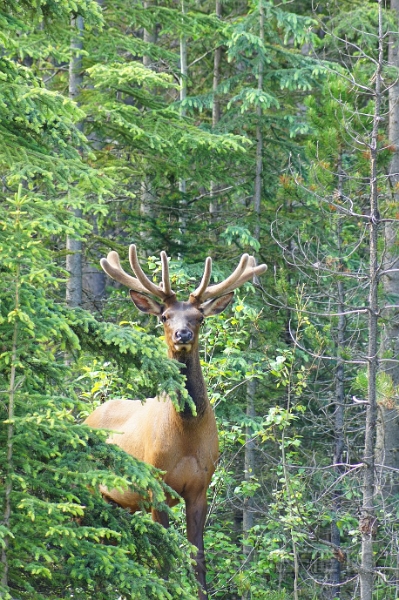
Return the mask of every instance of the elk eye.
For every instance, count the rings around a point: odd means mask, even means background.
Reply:
[[[164,324],[167,320],[167,317],[164,315],[161,316],[161,320]]]

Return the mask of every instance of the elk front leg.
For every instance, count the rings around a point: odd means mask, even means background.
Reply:
[[[199,600],[207,600],[208,598],[206,583],[206,571],[203,536],[205,522],[207,510],[207,506],[206,493],[194,499],[186,498],[186,512],[187,534],[188,541],[198,548],[194,557],[196,564],[196,576],[201,588],[198,593]]]
[[[165,529],[169,529],[169,517],[167,511],[160,511],[153,508],[151,511],[153,521],[161,524]],[[163,565],[162,570],[161,577],[167,581],[169,579],[170,567],[169,560],[170,559],[166,558]]]
[[[153,508],[151,511],[153,521],[156,522],[160,523],[161,525],[167,529],[169,528],[169,517],[167,512],[165,511],[160,511]]]

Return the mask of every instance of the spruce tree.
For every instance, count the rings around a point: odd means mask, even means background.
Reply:
[[[163,346],[138,329],[101,322],[85,310],[65,308],[63,300],[66,273],[62,265],[65,235],[83,236],[90,231],[90,223],[73,215],[69,206],[82,207],[93,214],[105,211],[102,199],[114,185],[109,176],[85,159],[92,157],[86,138],[76,125],[86,116],[75,104],[55,90],[48,90],[37,74],[38,62],[29,66],[35,51],[35,42],[67,31],[72,11],[80,11],[88,24],[102,25],[97,2],[45,3],[33,11],[29,3],[2,3],[0,17],[5,26],[0,88],[2,107],[0,126],[5,143],[1,145],[0,164],[3,185],[0,200],[0,233],[2,288],[0,295],[0,327],[2,336],[0,374],[2,395],[0,425],[0,491],[1,597],[10,598],[48,599],[74,596],[78,598],[192,598],[196,590],[190,562],[190,551],[183,538],[156,525],[144,514],[131,515],[103,501],[99,486],[133,488],[142,495],[144,512],[152,502],[162,507],[165,491],[158,473],[105,443],[106,432],[93,432],[80,424],[81,415],[87,413],[81,367],[95,361],[112,366],[120,382],[120,393],[133,386],[138,396],[162,390],[176,391],[181,386],[175,365],[165,362]],[[42,48],[37,57],[44,59]]]

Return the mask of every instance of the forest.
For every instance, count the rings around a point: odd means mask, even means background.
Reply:
[[[168,394],[179,411],[186,384],[178,362],[167,355],[163,329],[157,318],[136,310],[127,288],[106,275],[99,261],[114,250],[129,273],[128,248],[135,243],[142,268],[154,283],[161,281],[162,251],[169,257],[170,283],[184,301],[200,283],[207,256],[213,259],[212,284],[228,278],[245,252],[269,268],[238,288],[227,310],[205,320],[199,343],[201,365],[217,423],[220,455],[210,486],[204,538],[209,600],[396,600],[399,594],[399,0],[0,0],[0,598],[7,600],[195,600],[198,596],[192,547],[187,540],[184,502],[166,510],[167,489],[161,472],[106,441],[109,433],[83,424],[92,411],[110,399],[145,399]],[[170,527],[165,529],[144,510],[132,513],[102,497],[101,488],[137,491],[146,507],[169,511]]]

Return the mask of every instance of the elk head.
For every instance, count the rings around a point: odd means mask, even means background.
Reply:
[[[153,282],[145,275],[138,261],[136,245],[132,244],[129,248],[129,256],[131,267],[136,277],[127,274],[121,267],[118,252],[111,251],[106,258],[101,259],[101,266],[110,277],[130,288],[130,296],[137,308],[142,312],[156,315],[163,324],[166,342],[168,346],[170,356],[175,357],[195,351],[198,345],[198,338],[200,327],[206,317],[221,313],[231,301],[234,295],[233,290],[237,288],[254,277],[262,274],[267,269],[266,265],[256,266],[255,259],[247,254],[242,255],[240,262],[234,272],[226,279],[220,283],[209,286],[213,261],[208,257],[205,262],[204,273],[201,282],[195,291],[190,294],[188,301],[178,301],[170,283],[168,260],[165,252],[161,252],[162,272],[162,282],[158,285]]]

